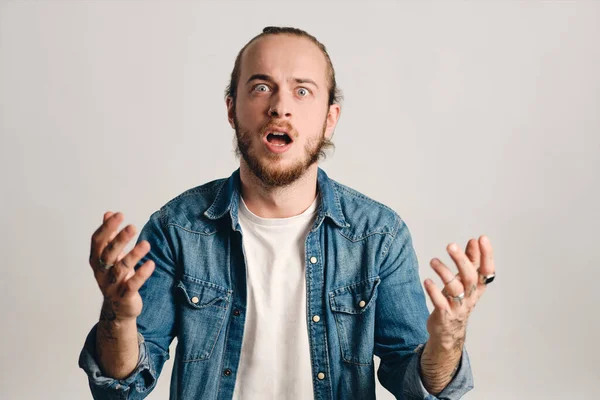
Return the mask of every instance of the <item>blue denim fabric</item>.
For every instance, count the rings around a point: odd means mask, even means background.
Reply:
[[[459,399],[474,386],[466,349],[462,355],[459,370],[448,386],[436,397],[426,391],[420,379],[419,364],[420,351],[428,338],[426,323],[429,314],[408,227],[393,210],[329,178],[323,170],[318,171],[318,188],[321,199],[315,222],[306,239],[305,249],[307,302],[307,320],[315,399],[375,399],[374,354],[382,359],[377,375],[382,385],[399,399]],[[137,321],[140,347],[139,365],[127,379],[118,380],[103,376],[95,360],[95,326],[90,330],[78,363],[87,373],[94,399],[143,399],[154,387],[169,353],[169,346],[174,338],[178,339],[171,381],[171,399],[232,399],[242,344],[246,306],[246,278],[241,229],[237,219],[240,194],[239,169],[228,178],[216,180],[182,193],[155,212],[141,231],[139,239],[150,241],[151,251],[136,267],[149,258],[157,264],[154,273],[140,290],[144,305],[143,310]],[[313,322],[313,315],[321,316],[319,322]]]

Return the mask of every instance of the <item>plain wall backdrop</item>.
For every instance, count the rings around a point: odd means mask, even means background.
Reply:
[[[599,376],[598,259],[600,184],[600,1],[486,1],[482,2],[324,1],[36,1],[0,0],[0,241],[2,277],[0,281],[0,398],[5,399],[91,399],[84,372],[76,364],[87,332],[98,319],[102,298],[88,263],[90,238],[106,210],[119,211],[140,230],[152,212],[186,189],[229,175],[239,164],[233,153],[233,132],[227,122],[223,94],[237,51],[266,25],[295,26],[311,32],[328,47],[345,99],[334,141],[338,149],[321,165],[330,176],[394,208],[410,227],[419,261],[422,282],[428,276],[441,283],[428,262],[435,256],[454,267],[444,247],[453,240],[464,247],[469,238],[488,234],[496,252],[497,278],[471,315],[466,342],[474,370],[475,388],[467,399],[574,399],[596,394]],[[167,399],[175,341],[169,361],[150,399]],[[379,386],[380,399],[393,398]]]

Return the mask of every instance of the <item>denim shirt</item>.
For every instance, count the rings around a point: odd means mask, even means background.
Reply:
[[[446,388],[436,397],[426,392],[420,377],[420,354],[428,336],[426,323],[429,313],[418,271],[418,264],[408,228],[395,211],[329,178],[323,170],[318,169],[318,192],[321,200],[315,221],[305,240],[307,321],[314,399],[375,399],[374,354],[382,360],[376,374],[380,383],[398,399],[459,399],[474,386],[468,356],[464,348],[458,370]],[[141,232],[138,240],[147,240],[151,245],[151,251],[136,265],[136,269],[149,258],[155,262],[155,271],[140,290],[144,308],[137,320],[139,351],[138,365],[128,378],[119,380],[104,376],[95,358],[96,325],[91,329],[80,355],[79,365],[87,374],[94,399],[143,399],[152,391],[167,359],[171,342],[177,336],[177,346],[171,380],[170,399],[232,399],[240,356],[246,311],[246,267],[238,215],[240,196],[239,168],[229,178],[216,180],[186,191],[153,213]]]

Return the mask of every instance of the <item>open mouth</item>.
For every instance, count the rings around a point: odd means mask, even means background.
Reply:
[[[269,143],[275,146],[284,146],[292,142],[292,140],[288,134],[284,132],[273,132],[268,134],[266,138]]]

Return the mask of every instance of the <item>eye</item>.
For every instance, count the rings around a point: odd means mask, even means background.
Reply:
[[[270,91],[270,88],[265,84],[259,84],[255,86],[254,86],[253,90],[257,92],[266,92]]]
[[[300,88],[297,90],[297,94],[302,97],[308,96],[310,92],[309,91],[307,88]]]

